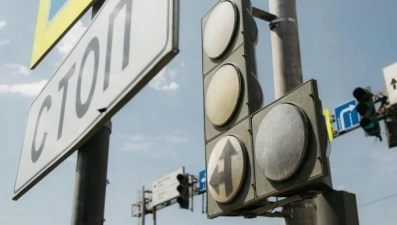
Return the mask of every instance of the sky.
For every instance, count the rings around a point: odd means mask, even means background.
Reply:
[[[201,19],[215,4],[216,0],[194,1],[181,1],[179,54],[144,88],[112,118],[113,126],[111,137],[109,158],[105,216],[106,224],[126,225],[139,223],[136,218],[131,217],[131,204],[137,201],[142,185],[150,189],[153,181],[183,166],[188,173],[197,175],[205,166],[201,61]],[[76,153],[71,156],[16,202],[12,200],[14,186],[29,107],[37,95],[77,42],[89,24],[89,12],[73,28],[40,64],[34,71],[29,70],[29,66],[39,1],[27,0],[1,0],[0,17],[0,124],[4,129],[0,130],[3,155],[0,159],[0,224],[19,225],[58,225],[70,223],[72,208],[76,161]],[[352,99],[352,93],[355,88],[370,86],[373,91],[383,90],[386,86],[381,70],[397,61],[397,22],[395,18],[396,0],[350,0],[297,0],[297,7],[303,74],[304,81],[317,79],[323,107],[333,111],[335,107]],[[366,137],[360,129],[338,137],[331,144],[332,150],[330,159],[334,189],[356,193],[360,225],[382,224],[393,225],[397,219],[395,197],[364,206],[362,205],[396,193],[397,179],[397,148],[388,149],[382,121],[383,143],[372,137]],[[194,199],[194,211],[182,210],[176,205],[160,210],[157,215],[157,225],[184,224],[220,224],[237,225],[243,222],[248,225],[280,225],[285,223],[280,218],[259,218],[247,220],[242,218],[219,218],[208,220],[201,210],[201,196]],[[259,38],[256,50],[257,54],[258,76],[264,93],[265,105],[274,101],[273,73],[270,33],[267,22],[256,20],[259,31]],[[253,6],[268,11],[268,0],[252,0]],[[147,224],[153,224],[150,215],[146,219]]]

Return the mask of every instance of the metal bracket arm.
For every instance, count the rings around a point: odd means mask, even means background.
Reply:
[[[252,15],[257,18],[260,19],[264,20],[268,22],[272,22],[271,21],[276,19],[278,17],[276,16],[275,15],[268,12],[262,10],[255,7],[252,7]]]

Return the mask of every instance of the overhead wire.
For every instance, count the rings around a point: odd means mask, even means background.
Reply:
[[[363,204],[357,207],[359,208],[374,204],[381,201],[397,196],[397,192],[395,193],[394,193],[390,195],[380,198],[376,200],[371,201]]]

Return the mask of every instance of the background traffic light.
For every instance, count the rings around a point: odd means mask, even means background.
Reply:
[[[373,95],[369,89],[366,89],[359,87],[353,91],[353,96],[357,99],[358,103],[356,107],[357,112],[361,115],[360,125],[364,130],[368,136],[379,136],[380,134],[380,129],[379,122],[377,117],[377,113],[375,109],[375,104],[373,100]]]
[[[187,174],[178,174],[177,177],[178,182],[179,180],[179,184],[177,187],[177,191],[178,191],[180,195],[177,197],[177,201],[180,206],[180,208],[187,209],[189,209],[189,196],[190,198],[189,192],[190,194],[189,187],[189,175]]]
[[[255,163],[255,185],[259,200],[272,196],[277,197],[285,197],[310,191],[317,191],[321,192],[329,190],[332,186],[329,161],[327,151],[330,151],[328,141],[327,132],[322,113],[322,106],[318,95],[317,84],[315,80],[310,80],[256,113],[252,117]]]
[[[204,108],[207,178],[207,211],[209,219],[221,215],[227,215],[254,199],[254,189],[250,186],[254,184],[253,172],[253,158],[251,128],[249,116],[254,112],[260,109],[263,103],[263,95],[257,77],[255,50],[257,39],[257,28],[251,13],[253,9],[249,0],[221,0],[202,18],[202,56],[204,87]]]

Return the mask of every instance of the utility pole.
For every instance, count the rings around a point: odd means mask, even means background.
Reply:
[[[278,17],[270,23],[272,47],[273,51],[274,82],[275,86],[275,98],[278,99],[296,87],[302,84],[303,80],[302,75],[302,70],[300,50],[297,17],[295,0],[269,0],[269,5],[270,13],[275,15]]]
[[[295,0],[269,0],[269,5],[270,13],[275,15],[278,17],[270,23],[274,73],[275,98],[277,99],[283,96],[288,92],[303,83],[302,72],[298,27],[297,19],[296,4]],[[282,211],[291,216],[291,217],[285,219],[286,225],[317,225],[315,205],[313,199],[308,199],[285,206]]]
[[[109,121],[102,126],[84,145],[79,148],[78,153],[75,179],[74,200],[73,204],[71,224],[74,225],[102,225],[104,222],[104,215],[106,191],[107,179],[108,155],[109,151],[109,142],[112,126],[110,119]],[[92,9],[92,18],[95,16],[105,1],[106,0],[96,0]]]
[[[145,189],[144,185],[142,188],[142,194],[141,205],[140,209],[141,217],[141,224],[139,225],[145,225],[145,221],[146,207]]]
[[[296,0],[269,0],[269,5],[270,13],[278,17],[270,22],[273,57],[275,97],[277,99],[283,96],[290,91],[303,83],[301,57],[300,50],[298,26],[296,7]],[[314,198],[307,199],[283,206],[283,214],[287,215],[285,218],[285,225],[358,225],[358,219],[356,199],[354,194],[341,191],[331,191],[328,193],[321,194]],[[332,187],[331,175],[328,180]]]

